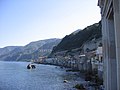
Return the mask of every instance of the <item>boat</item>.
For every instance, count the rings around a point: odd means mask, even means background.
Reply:
[[[34,62],[34,60],[32,59],[30,64],[27,65],[27,69],[35,69],[37,67],[33,64]]]
[[[35,69],[37,67],[33,64],[28,64],[27,67],[27,69]]]

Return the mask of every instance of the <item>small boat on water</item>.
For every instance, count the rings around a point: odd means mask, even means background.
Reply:
[[[32,58],[31,61],[27,66],[27,69],[35,69],[37,67],[33,64],[34,62],[34,60]]]
[[[35,69],[37,67],[33,64],[28,64],[27,67],[27,69]]]

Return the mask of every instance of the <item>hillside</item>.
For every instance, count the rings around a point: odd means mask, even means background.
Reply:
[[[22,47],[17,47],[17,46],[13,48],[9,49],[11,50],[6,50],[6,48],[9,48],[13,46],[11,46],[3,48],[0,49],[1,50],[6,51],[3,53],[0,52],[0,60],[5,61],[30,61],[32,59],[37,58],[41,55],[45,55],[46,56],[51,53],[53,47],[57,45],[61,40],[62,39],[58,39],[54,38],[52,39],[41,40],[33,42],[32,42]],[[46,50],[49,50],[45,52],[42,52]],[[43,51],[40,53],[38,52]]]
[[[102,36],[101,29],[101,22],[97,23],[96,23],[85,28],[86,29],[81,30],[75,34],[73,33],[72,33],[69,35],[65,36],[57,46],[53,48],[53,50],[51,54],[51,55],[57,52],[68,50],[79,48],[84,44],[82,43],[86,43],[84,42],[89,41],[93,39],[93,38],[97,38],[96,39]]]
[[[3,55],[7,54],[12,51],[18,48],[22,48],[22,46],[7,46],[9,47],[0,48],[0,56]]]

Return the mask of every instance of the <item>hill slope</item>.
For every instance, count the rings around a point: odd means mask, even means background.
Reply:
[[[64,51],[65,50],[69,50],[77,48],[80,48],[83,44],[84,43],[89,40],[92,40],[94,38],[98,38],[102,36],[101,29],[101,22],[97,23],[96,23],[92,25],[85,28],[86,29],[81,30],[75,34],[71,33],[71,34],[64,37],[59,44],[55,47],[54,48],[51,54],[51,55],[57,52]]]
[[[62,39],[58,39],[54,38],[52,39],[41,40],[34,42],[32,42],[23,47],[17,47],[8,51],[5,52],[7,53],[1,53],[0,51],[0,60],[7,61],[30,61],[32,59],[37,58],[41,55],[38,54],[45,55],[47,56],[50,52],[51,52],[53,47],[57,45],[61,40]],[[47,55],[46,53],[46,52],[37,53],[40,51],[45,50],[46,50],[46,49],[50,51],[47,51]],[[2,50],[8,48],[10,47],[4,47],[6,48],[2,48]]]

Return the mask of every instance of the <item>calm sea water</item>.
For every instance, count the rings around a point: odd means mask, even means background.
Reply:
[[[64,82],[63,84],[63,79],[62,75],[66,72],[65,71],[59,68],[56,68],[56,66],[44,65],[37,64],[35,69],[30,70],[26,69],[26,66],[29,64],[26,62],[4,62],[0,61],[0,90],[70,90],[68,89],[64,89],[67,87]]]

